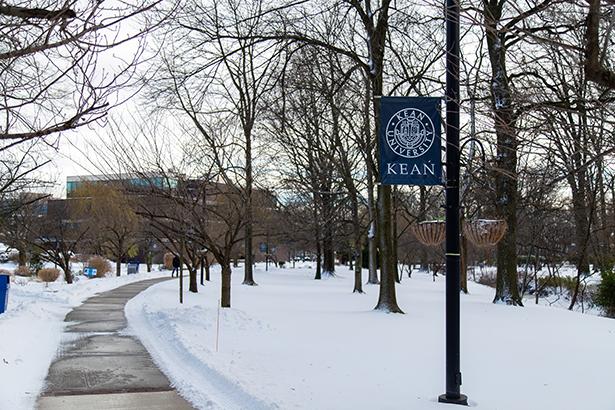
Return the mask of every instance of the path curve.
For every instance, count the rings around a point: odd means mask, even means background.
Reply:
[[[67,314],[64,321],[68,323],[65,335],[66,340],[60,348],[60,352],[49,368],[45,388],[37,403],[38,410],[70,410],[74,409],[103,410],[134,410],[138,409],[161,410],[165,409],[174,410],[194,409],[189,403],[179,396],[166,377],[157,367],[149,354],[138,339],[123,332],[128,324],[123,309],[129,300],[145,289],[169,278],[158,278],[133,283],[93,296]]]

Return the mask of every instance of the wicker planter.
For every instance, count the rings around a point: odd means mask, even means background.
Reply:
[[[463,223],[463,235],[475,245],[481,247],[487,247],[496,245],[503,237],[507,229],[507,223],[503,220],[488,220],[481,219]]]
[[[425,221],[417,224],[412,225],[411,229],[416,238],[423,244],[429,246],[435,246],[439,245],[444,241],[446,232],[445,229],[445,221]]]

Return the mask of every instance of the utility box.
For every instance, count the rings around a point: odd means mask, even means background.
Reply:
[[[139,264],[137,263],[128,263],[127,266],[127,273],[130,274],[134,274],[138,273],[139,268]]]

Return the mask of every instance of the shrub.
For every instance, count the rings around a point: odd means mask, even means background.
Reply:
[[[53,282],[57,280],[61,272],[57,269],[51,268],[44,268],[39,270],[37,274],[40,280],[41,280],[47,283]]]
[[[549,276],[545,277],[538,277],[538,285],[541,289],[549,287],[552,288],[561,288],[566,291],[570,294],[574,293],[576,286],[576,278],[569,276]]]
[[[15,275],[24,277],[28,277],[32,276],[30,269],[26,266],[20,266],[16,268],[14,272]]]
[[[100,278],[105,277],[107,273],[111,272],[112,267],[108,260],[100,256],[94,256],[89,259],[87,263],[88,267],[95,268],[97,271],[96,276]]]
[[[607,316],[611,317],[615,317],[615,272],[611,271],[602,272],[602,279],[598,287],[597,293],[595,296],[595,302],[604,309]]]
[[[478,278],[477,282],[480,284],[494,288],[496,287],[496,276],[492,274],[483,274]]]
[[[171,253],[169,252],[164,254],[163,261],[164,268],[168,270],[172,270],[173,268],[173,261],[174,255]]]
[[[73,262],[82,263],[86,264],[85,263],[93,256],[83,253],[79,254],[76,254],[71,257],[71,261]]]
[[[43,263],[38,252],[33,252],[30,257],[29,266],[30,274],[33,276],[37,274],[43,267]]]

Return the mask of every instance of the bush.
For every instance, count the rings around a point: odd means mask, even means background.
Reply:
[[[111,272],[112,267],[108,260],[100,256],[94,256],[89,259],[87,263],[88,267],[95,268],[97,271],[96,275],[98,278],[105,277],[107,273]]]
[[[27,266],[19,266],[19,267],[15,269],[14,274],[18,276],[27,277],[33,276],[30,270]]]
[[[9,252],[8,259],[9,261],[14,263],[18,263],[19,261],[19,252],[11,252],[10,254]]]
[[[174,255],[171,253],[169,252],[164,254],[163,261],[164,268],[168,270],[172,270],[173,268],[173,261]]]
[[[602,279],[598,287],[597,293],[595,297],[595,302],[604,309],[607,316],[611,317],[615,317],[615,272],[611,271],[606,271],[602,273]]]
[[[496,287],[496,276],[492,274],[483,274],[478,278],[477,282],[480,284],[494,288]]]
[[[43,267],[43,263],[40,257],[40,254],[36,252],[33,252],[30,257],[29,267],[30,273],[33,276],[37,274]]]
[[[61,272],[57,269],[51,268],[44,268],[39,270],[37,274],[40,280],[41,280],[47,283],[53,282],[57,280]]]
[[[576,277],[566,276],[549,276],[545,277],[538,277],[538,285],[540,289],[549,288],[561,288],[567,291],[571,296],[574,291],[576,287]]]

